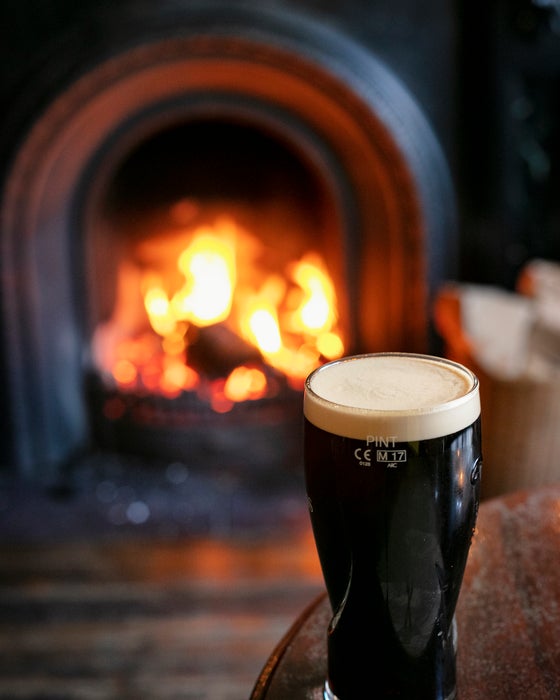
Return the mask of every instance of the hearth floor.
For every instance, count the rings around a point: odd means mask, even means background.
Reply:
[[[248,480],[235,473],[203,474],[176,463],[161,469],[102,459],[100,455],[74,469],[71,478],[46,487],[0,475],[0,699],[113,700],[245,700],[269,654],[305,606],[324,589],[310,529],[300,473],[268,478]]]

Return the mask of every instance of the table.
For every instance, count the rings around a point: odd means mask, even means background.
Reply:
[[[461,700],[548,700],[560,698],[560,485],[514,494],[482,502],[457,609],[459,642],[458,655],[458,695]],[[321,594],[300,616],[270,656],[255,684],[250,700],[322,700],[322,688],[326,666],[326,629],[331,613],[326,596]]]

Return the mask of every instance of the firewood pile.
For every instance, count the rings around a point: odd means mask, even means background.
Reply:
[[[560,476],[560,263],[534,259],[521,270],[514,292],[492,286],[448,283],[439,291],[434,308],[434,323],[444,342],[446,355],[470,367],[479,376],[481,392],[484,466],[482,486],[482,496],[487,498],[511,491],[559,482]]]

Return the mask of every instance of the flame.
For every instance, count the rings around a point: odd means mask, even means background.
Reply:
[[[292,278],[300,286],[304,293],[304,299],[293,315],[291,321],[293,328],[303,332],[317,334],[323,331],[330,331],[336,321],[336,297],[334,287],[321,261],[314,255],[310,255],[293,266]]]
[[[205,231],[196,236],[193,241],[181,254],[177,263],[179,269],[185,277],[185,285],[171,298],[171,305],[177,318],[190,321],[200,327],[211,325],[226,320],[231,311],[235,281],[235,251],[225,240]]]
[[[205,380],[189,364],[189,342],[204,328],[220,323],[260,354],[263,364],[283,374],[290,385],[299,388],[307,375],[324,361],[340,357],[344,352],[344,340],[339,328],[336,291],[323,259],[316,253],[308,253],[299,260],[291,261],[281,270],[269,270],[257,264],[262,247],[258,239],[228,220],[220,220],[213,226],[203,226],[190,233],[176,259],[175,269],[180,276],[173,280],[159,269],[132,270],[129,262],[123,266],[113,319],[99,329],[94,342],[102,366],[108,366],[117,385],[124,389],[141,387],[173,398],[183,391],[198,391],[208,398],[215,411],[228,411],[235,402],[258,399],[271,394],[272,387],[264,369],[242,363],[221,380]],[[138,285],[149,329],[133,338],[129,328],[122,332],[114,328],[116,319],[136,318],[137,314],[126,307],[136,296],[130,289],[131,284]]]
[[[247,312],[246,319],[242,327],[242,332],[245,339],[252,343],[266,356],[270,356],[280,352],[282,345],[282,340],[278,320],[277,312],[273,305],[264,300],[253,304],[252,308]]]
[[[177,320],[165,291],[161,286],[158,285],[148,288],[144,298],[144,305],[151,325],[154,331],[161,336],[165,337],[171,334],[175,331]]]

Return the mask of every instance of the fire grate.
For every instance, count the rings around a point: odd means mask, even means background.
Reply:
[[[218,412],[195,392],[183,392],[174,399],[155,394],[145,394],[107,388],[100,377],[92,374],[88,380],[89,403],[91,407],[94,436],[97,443],[109,449],[159,458],[180,459],[189,454],[189,465],[207,470],[227,468],[249,473],[258,479],[259,475],[270,476],[271,472],[296,470],[301,464],[301,392],[286,385],[275,396],[233,404],[227,412]]]

